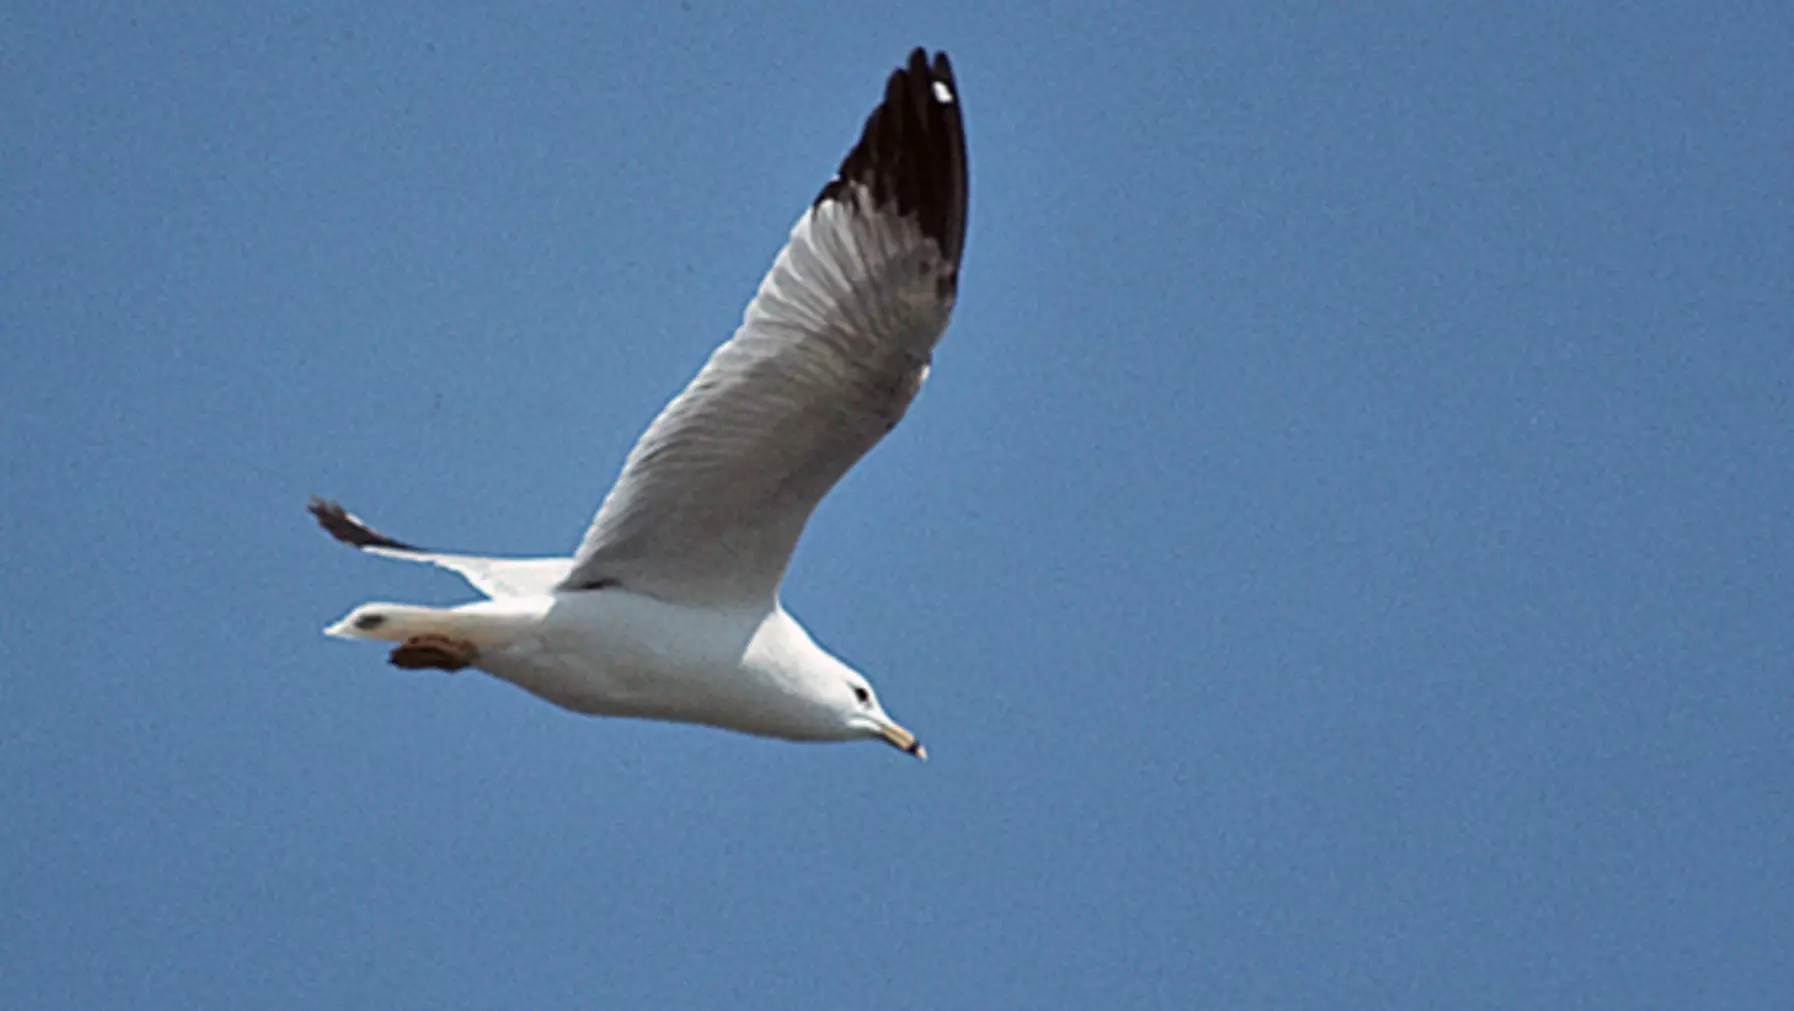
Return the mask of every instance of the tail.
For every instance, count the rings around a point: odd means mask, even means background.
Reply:
[[[414,605],[379,602],[361,605],[324,631],[328,635],[340,638],[405,643],[421,638],[455,641],[474,649],[501,647],[511,643],[534,626],[540,614],[536,609],[517,606],[517,601],[496,602],[483,601],[454,608],[436,608]]]

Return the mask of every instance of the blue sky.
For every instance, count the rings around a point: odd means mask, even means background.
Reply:
[[[790,7],[774,15],[696,0],[638,5],[11,6],[0,17],[0,295],[3,299],[0,627],[0,1004],[30,1008],[883,1007],[1784,1008],[1794,992],[1794,604],[1794,232],[1790,232],[1794,16],[1771,5],[1283,5]],[[930,746],[926,766],[874,745],[798,746],[685,727],[577,718],[478,674],[414,676],[319,630],[363,599],[466,600],[452,576],[353,555],[309,524],[306,495],[331,495],[401,538],[515,555],[569,551],[640,429],[730,331],[792,222],[847,150],[890,68],[918,43],[953,54],[968,122],[973,208],[958,312],[916,409],[818,511],[790,571],[786,601]]]

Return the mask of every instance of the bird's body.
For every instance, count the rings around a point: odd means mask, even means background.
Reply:
[[[856,676],[813,642],[804,628],[775,602],[763,607],[715,607],[674,604],[615,588],[483,601],[446,611],[387,604],[364,605],[330,632],[359,637],[380,630],[398,642],[436,634],[442,615],[451,615],[457,641],[476,646],[467,663],[567,709],[584,714],[701,723],[757,735],[802,740],[826,740],[840,737],[823,709],[805,706],[805,673],[830,670],[843,682]],[[356,632],[354,622],[374,614],[386,619],[378,629]],[[421,619],[414,625],[401,620],[405,615]]]
[[[920,389],[954,302],[965,223],[966,169],[956,86],[946,57],[916,50],[887,83],[886,94],[837,174],[799,221],[736,332],[641,437],[573,558],[508,559],[429,552],[382,535],[332,503],[313,500],[313,515],[339,540],[386,557],[434,563],[458,572],[490,599],[447,610],[399,604],[364,604],[326,631],[335,636],[396,642],[392,663],[413,669],[477,667],[574,712],[686,722],[793,740],[880,739],[920,756],[915,738],[886,715],[863,677],[820,647],[780,603],[778,590],[792,550],[812,510],[831,486],[899,421]]]

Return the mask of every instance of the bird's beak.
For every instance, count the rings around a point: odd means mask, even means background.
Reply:
[[[927,756],[925,750],[913,734],[894,722],[887,719],[876,728],[879,736],[894,747],[925,761]]]

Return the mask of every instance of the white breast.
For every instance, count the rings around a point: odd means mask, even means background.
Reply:
[[[804,689],[817,672],[838,667],[780,607],[724,610],[673,604],[616,589],[556,594],[536,630],[499,650],[481,652],[479,667],[562,707],[585,714],[703,723],[765,736],[812,739],[837,736],[836,725]]]

